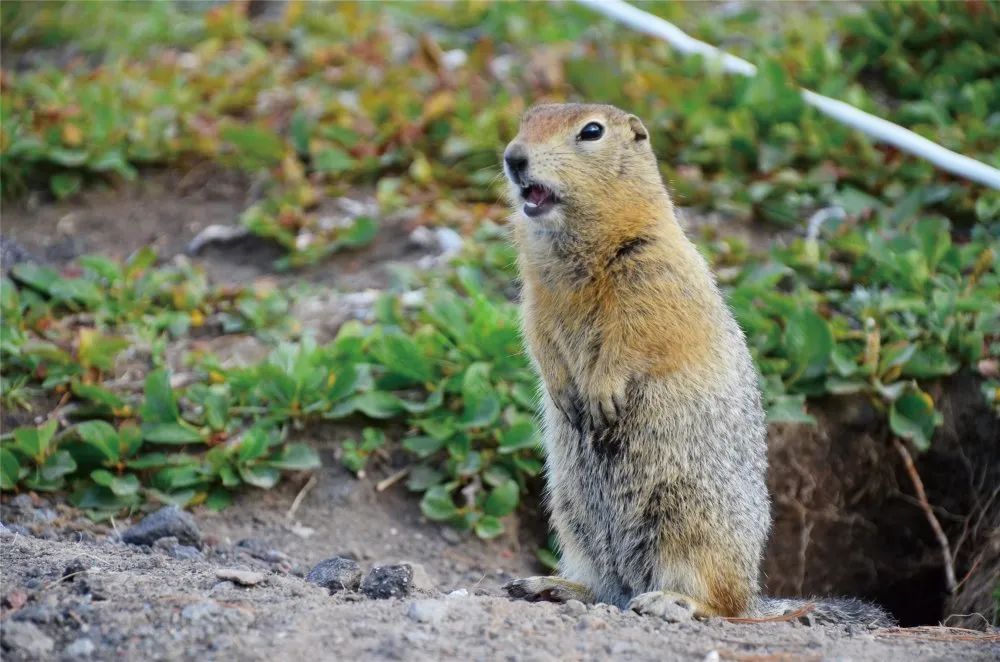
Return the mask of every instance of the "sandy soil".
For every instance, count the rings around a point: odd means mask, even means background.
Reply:
[[[118,542],[117,530],[93,525],[65,507],[23,496],[5,504],[0,539],[0,563],[3,569],[3,659],[293,659],[304,654],[321,659],[490,660],[605,659],[609,657],[643,660],[731,659],[736,660],[989,660],[1000,656],[1000,636],[961,642],[951,630],[884,630],[810,626],[796,622],[737,624],[718,620],[673,624],[603,605],[524,603],[501,598],[497,583],[532,566],[528,556],[509,542],[448,541],[439,527],[420,521],[404,494],[379,495],[368,481],[357,481],[336,469],[325,469],[292,518],[284,517],[295,490],[250,494],[221,515],[196,514],[205,545],[189,559],[169,547],[141,547]],[[405,560],[423,565],[430,579],[405,597],[377,600],[352,591],[331,594],[301,577],[315,560],[339,554],[357,556],[365,572],[380,560]],[[260,583],[245,587],[217,576],[224,568],[260,572]]]

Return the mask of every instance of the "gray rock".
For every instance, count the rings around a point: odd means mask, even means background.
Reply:
[[[564,609],[570,615],[575,616],[579,616],[587,612],[587,608],[585,604],[579,600],[571,599],[566,602]]]
[[[361,584],[363,573],[357,561],[341,557],[335,557],[323,561],[312,568],[306,577],[306,581],[327,588],[331,594],[342,590],[357,591]]]
[[[91,656],[95,650],[95,644],[89,638],[83,637],[72,642],[64,651],[65,657],[76,658],[87,658]]]
[[[447,614],[448,610],[448,606],[444,602],[437,600],[426,599],[424,600],[417,600],[411,603],[407,612],[407,616],[413,620],[422,623],[436,624],[441,622]]]
[[[200,548],[202,544],[201,534],[192,516],[175,506],[167,506],[147,516],[137,524],[129,528],[123,533],[121,538],[123,542],[131,544],[152,546],[157,540],[166,537],[175,537],[179,543]]]
[[[41,658],[50,654],[54,647],[54,641],[39,628],[31,622],[6,620],[0,634],[0,640],[5,648],[12,651],[16,651],[29,658]]]
[[[408,564],[374,566],[361,583],[361,592],[372,599],[386,599],[396,597],[404,597],[409,595],[413,588],[413,568]]]

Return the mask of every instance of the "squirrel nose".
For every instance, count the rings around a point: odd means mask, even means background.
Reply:
[[[528,166],[528,157],[523,147],[519,145],[514,145],[509,147],[505,154],[504,159],[511,175],[518,178]]]

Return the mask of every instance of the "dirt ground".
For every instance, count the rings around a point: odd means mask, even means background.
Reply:
[[[671,624],[605,606],[530,604],[501,598],[498,586],[511,577],[542,572],[534,556],[544,532],[512,522],[512,532],[487,543],[427,521],[401,483],[379,490],[377,485],[401,466],[391,455],[360,481],[340,467],[338,441],[358,431],[349,424],[311,429],[305,439],[320,451],[324,466],[313,476],[292,477],[273,490],[245,492],[223,513],[194,510],[204,545],[200,550],[167,544],[144,547],[120,543],[120,535],[133,521],[96,525],[57,499],[5,496],[0,507],[0,604],[3,659],[293,659],[301,654],[326,659],[550,659],[915,660],[1000,659],[1000,634],[942,629],[876,629],[812,626],[798,622],[739,624],[720,620]],[[890,475],[870,489],[835,477],[881,462],[877,433],[845,459],[847,445],[866,424],[865,412],[830,412],[822,414],[820,430],[806,433],[799,427],[772,430],[772,465],[778,523],[766,566],[770,586],[785,595],[842,592],[874,597],[884,566],[865,566],[865,557],[892,556],[894,548],[877,542],[891,535],[924,542],[930,536],[918,508],[898,497],[906,485]],[[59,265],[90,251],[121,257],[152,243],[166,260],[183,253],[193,237],[211,224],[232,225],[248,202],[252,183],[226,173],[214,173],[208,186],[170,172],[154,175],[123,191],[89,191],[71,205],[45,203],[3,210],[3,238],[14,239],[37,259]],[[405,240],[412,228],[400,219],[385,222],[374,244],[362,251],[337,255],[320,266],[287,276],[272,272],[278,249],[251,238],[189,256],[217,282],[246,282],[255,278],[302,279],[335,292],[355,292],[387,286],[392,263],[414,264],[430,250]],[[424,569],[412,595],[374,600],[354,591],[331,594],[303,579],[316,563],[334,556],[354,558],[366,573],[373,566],[405,562]],[[335,295],[301,318],[306,325],[342,318]],[[261,572],[260,582],[244,587],[217,576],[226,568]],[[893,580],[917,593],[936,590],[934,582],[903,573]],[[897,498],[886,512],[896,526],[857,512],[859,502],[870,513],[884,509],[887,495]],[[918,548],[927,559],[927,575],[940,576],[930,544]],[[250,340],[231,338],[225,352],[255,351]],[[740,228],[752,243],[768,240],[769,233]],[[955,439],[972,435],[967,428],[953,426]]]

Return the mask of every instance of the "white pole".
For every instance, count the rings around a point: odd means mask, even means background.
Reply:
[[[905,128],[855,108],[846,103],[803,88],[802,93],[805,102],[827,115],[862,132],[878,141],[888,143],[902,150],[925,159],[941,169],[1000,191],[1000,170],[976,160],[949,150]],[[643,33],[662,39],[683,54],[700,54],[721,64],[724,71],[745,76],[755,76],[757,69],[752,63],[691,37],[671,23],[637,8],[622,0],[575,0],[580,4]]]

